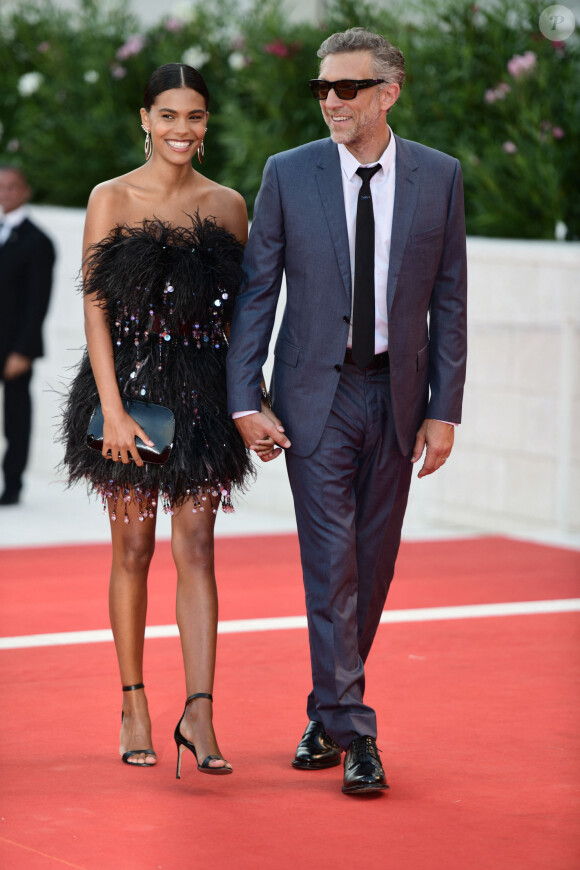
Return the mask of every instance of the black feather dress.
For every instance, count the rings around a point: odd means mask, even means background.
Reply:
[[[212,219],[193,216],[189,227],[173,227],[153,219],[136,227],[118,226],[89,252],[83,293],[94,294],[105,309],[110,324],[118,385],[122,397],[166,405],[176,415],[174,448],[166,465],[146,464],[142,467],[108,460],[86,446],[86,433],[91,415],[99,399],[87,351],[83,356],[69,393],[64,412],[65,465],[71,483],[84,479],[106,500],[111,497],[119,503],[138,502],[141,520],[151,514],[159,496],[167,511],[191,498],[194,510],[210,509],[209,495],[221,494],[223,510],[231,510],[230,492],[233,487],[243,487],[254,469],[249,455],[227,411],[225,366],[227,347],[223,326],[230,321],[234,300],[243,279],[241,243]]]

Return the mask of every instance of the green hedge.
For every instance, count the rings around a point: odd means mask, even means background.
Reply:
[[[276,0],[254,0],[249,11],[242,12],[234,0],[219,0],[184,9],[180,18],[167,17],[151,28],[142,28],[124,5],[82,0],[75,15],[58,10],[50,1],[21,3],[15,12],[2,14],[0,29],[0,161],[20,164],[30,176],[37,202],[83,207],[92,187],[101,180],[127,172],[143,159],[143,139],[138,112],[146,78],[161,63],[184,60],[201,69],[209,85],[212,101],[203,172],[243,193],[251,210],[267,155],[325,135],[327,131],[306,81],[317,74],[316,50],[327,34],[359,24],[382,32],[405,52],[408,78],[390,120],[397,133],[458,156],[464,168],[468,233],[491,236],[552,239],[556,233],[569,239],[580,239],[580,202],[578,178],[578,143],[580,139],[580,51],[577,32],[564,42],[551,42],[540,34],[538,20],[547,0],[497,0],[488,10],[462,0],[404,4],[402,12],[385,11],[363,0],[330,0],[324,24],[288,24]]]

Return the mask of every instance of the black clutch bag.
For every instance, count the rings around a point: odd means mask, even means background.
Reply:
[[[175,426],[174,414],[166,406],[131,400],[123,400],[124,407],[127,412],[141,427],[154,443],[152,447],[144,444],[140,438],[136,437],[136,444],[138,452],[143,461],[156,464],[165,464],[169,458],[173,445]],[[89,448],[102,452],[103,446],[103,432],[104,420],[100,402],[92,415],[88,427],[86,443]]]

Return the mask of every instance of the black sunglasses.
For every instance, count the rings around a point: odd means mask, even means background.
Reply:
[[[351,80],[347,79],[331,82],[330,81],[313,79],[309,81],[309,86],[315,99],[320,100],[325,100],[328,96],[330,90],[334,89],[339,99],[344,100],[351,100],[355,98],[359,90],[372,87],[381,83],[385,83],[385,80],[378,79]]]

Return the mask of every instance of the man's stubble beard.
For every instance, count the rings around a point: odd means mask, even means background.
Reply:
[[[377,121],[382,117],[382,113],[377,109],[373,111],[374,106],[370,106],[365,112],[360,114],[353,127],[349,130],[334,129],[326,118],[324,119],[330,131],[332,141],[338,144],[343,144],[347,146],[355,146],[360,147],[373,140]]]

